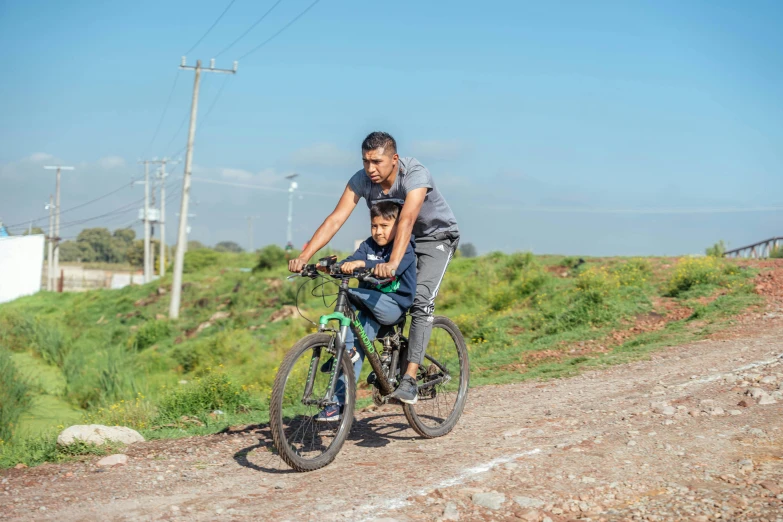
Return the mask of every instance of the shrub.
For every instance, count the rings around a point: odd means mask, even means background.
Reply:
[[[611,268],[610,272],[617,280],[619,286],[640,286],[646,283],[649,278],[652,274],[652,267],[648,260],[636,258]]]
[[[17,425],[19,417],[28,409],[31,403],[31,387],[18,373],[9,353],[5,351],[0,351],[0,442],[7,441],[11,439]]]
[[[183,270],[184,273],[193,273],[218,264],[220,257],[218,253],[213,250],[205,248],[195,250],[187,251],[185,255]]]
[[[37,318],[30,314],[24,314],[17,312],[12,312],[4,315],[0,321],[0,339],[7,348],[16,351],[26,351],[32,348],[45,362],[61,367],[70,350],[70,344],[67,337],[58,325],[52,321],[42,318]]]
[[[713,245],[714,246],[708,247],[705,251],[706,255],[711,257],[715,257],[719,258],[723,256],[726,250],[726,246],[723,240],[721,240]]]
[[[237,383],[232,381],[231,377],[221,371],[210,371],[202,377],[167,393],[160,401],[156,423],[178,420],[181,416],[204,416],[217,409],[221,410],[227,413],[233,413],[251,409],[252,401],[250,395]]]
[[[100,408],[89,412],[84,415],[84,422],[92,424],[102,424],[110,426],[124,426],[136,429],[143,429],[148,428],[151,424],[151,419],[154,418],[155,410],[152,404],[139,392],[134,400],[121,400],[104,408]]]
[[[167,320],[156,320],[154,321],[148,321],[142,325],[136,333],[129,338],[128,342],[128,346],[138,351],[142,350],[153,345],[160,340],[166,338],[171,335],[171,327]]]
[[[286,261],[286,254],[285,250],[276,245],[269,245],[264,247],[259,251],[258,258],[258,262],[255,268],[256,271],[278,268],[285,265]]]
[[[771,258],[783,258],[783,246],[775,246],[770,249],[769,256]]]
[[[700,286],[718,285],[726,283],[728,276],[739,274],[739,268],[715,257],[705,257],[701,258],[685,258],[679,261],[668,283],[667,296],[676,297],[683,293]]]

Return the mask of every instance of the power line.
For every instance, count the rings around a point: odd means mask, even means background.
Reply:
[[[232,6],[236,0],[231,0],[227,6],[224,10],[209,28],[194,45],[183,54],[187,55],[195,49],[206,37],[219,22]]]
[[[309,6],[298,15],[290,21],[278,31],[266,40],[243,55],[238,59],[241,60],[254,53],[266,45],[283,32],[297,21],[316,5],[320,0],[314,0]]]
[[[101,200],[114,194],[128,187],[133,184],[134,180],[132,180],[129,185],[126,183],[117,189],[91,200],[84,203],[61,211],[61,214],[75,210],[84,207]],[[48,218],[48,214],[45,216],[43,216],[20,223],[8,226],[8,228],[23,226],[27,226],[30,221],[37,221],[41,219]]]
[[[258,19],[243,33],[241,35],[225,48],[215,55],[215,58],[219,57],[233,47],[237,43],[241,40],[249,33],[262,21],[284,0],[277,0],[268,11],[267,11]]]
[[[151,140],[147,148],[147,153],[148,153],[155,141],[157,137],[173,97],[179,76],[180,76],[179,71],[176,72],[175,78],[170,91],[165,105],[161,115],[158,121],[155,131]]]

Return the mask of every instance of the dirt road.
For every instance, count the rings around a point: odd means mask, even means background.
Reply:
[[[783,314],[775,312],[755,319],[748,333],[663,350],[646,361],[593,371],[571,379],[471,389],[467,409],[456,431],[442,439],[420,440],[408,427],[402,414],[393,406],[359,413],[349,441],[332,466],[309,474],[292,473],[266,448],[271,438],[266,427],[207,437],[142,443],[127,448],[128,465],[99,471],[94,460],[0,472],[0,518],[76,520],[379,520],[702,520],[783,520],[783,360]]]

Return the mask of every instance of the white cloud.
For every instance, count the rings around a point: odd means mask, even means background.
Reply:
[[[349,168],[354,167],[359,168],[361,165],[360,151],[350,152],[340,148],[336,145],[332,143],[319,143],[311,146],[302,148],[294,152],[291,157],[291,162],[295,165],[303,167]]]
[[[109,156],[102,158],[97,161],[97,166],[101,168],[108,169],[122,167],[126,165],[124,158],[117,156]]]
[[[41,152],[37,152],[24,159],[30,162],[39,163],[44,162],[55,157],[49,153]]]

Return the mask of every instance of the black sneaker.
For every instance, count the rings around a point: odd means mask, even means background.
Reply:
[[[332,357],[324,363],[323,363],[320,369],[321,373],[330,373],[333,367],[335,358]],[[356,362],[360,359],[360,355],[354,348],[348,354],[352,363]]]
[[[328,406],[312,418],[317,422],[338,422],[341,418],[341,407],[336,404]]]
[[[415,404],[418,399],[418,389],[416,380],[408,375],[405,375],[395,391],[393,391],[388,397],[393,399],[397,399],[401,402],[409,404]]]

